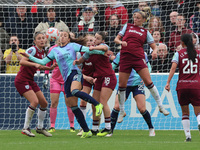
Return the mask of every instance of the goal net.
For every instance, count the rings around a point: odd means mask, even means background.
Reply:
[[[182,117],[180,106],[179,106],[175,89],[178,76],[178,74],[175,75],[171,83],[172,89],[169,93],[164,89],[168,76],[171,65],[171,60],[175,51],[180,49],[180,35],[183,33],[191,33],[196,40],[195,47],[199,48],[199,12],[199,1],[183,0],[185,1],[159,0],[133,0],[135,1],[124,0],[115,2],[115,0],[100,0],[96,1],[78,0],[54,0],[50,1],[44,0],[24,0],[23,2],[15,0],[1,0],[0,5],[0,74],[0,129],[22,129],[24,121],[26,108],[30,105],[27,100],[19,95],[14,85],[14,81],[18,67],[14,70],[14,66],[19,66],[19,61],[16,56],[10,62],[6,59],[13,49],[10,39],[14,34],[18,37],[19,41],[18,47],[25,50],[33,45],[33,34],[37,31],[45,32],[50,27],[55,27],[59,22],[58,29],[62,29],[66,26],[74,33],[76,37],[85,35],[86,33],[94,34],[98,31],[104,31],[108,34],[105,43],[110,46],[110,50],[117,54],[120,50],[121,46],[114,43],[114,39],[117,35],[125,23],[133,23],[132,17],[134,12],[141,10],[145,11],[147,15],[147,20],[143,25],[153,36],[155,42],[158,47],[158,59],[153,61],[151,58],[151,49],[148,44],[144,44],[144,50],[147,54],[152,67],[152,71],[151,75],[154,83],[157,87],[162,98],[164,107],[170,112],[170,116],[165,116],[159,112],[158,108],[155,101],[147,89],[145,89],[146,93],[146,102],[147,110],[150,112],[155,129],[167,130],[182,129],[181,121]],[[125,110],[127,115],[122,123],[116,125],[116,129],[148,129],[144,120],[137,109],[134,98],[130,95],[125,105]],[[69,129],[69,123],[63,95],[61,93],[59,103],[56,124],[56,129]],[[35,75],[35,81],[38,83],[48,102],[48,112],[51,103],[49,89],[43,89],[43,77],[44,73],[40,71],[40,75]],[[92,127],[92,110],[89,103],[87,109],[86,120],[90,128]],[[191,129],[197,129],[197,122],[191,105],[190,110]],[[108,103],[111,110],[113,109],[115,97],[118,87],[118,83]],[[31,123],[31,128],[35,128],[37,121],[36,112]],[[45,127],[49,128],[49,112],[45,120]],[[104,127],[104,117],[102,116],[100,129]],[[75,120],[75,129],[81,128]],[[11,67],[12,73],[7,70]],[[118,79],[118,70],[115,70]],[[56,16],[51,16],[54,11]],[[49,45],[54,45],[54,43],[49,43]]]

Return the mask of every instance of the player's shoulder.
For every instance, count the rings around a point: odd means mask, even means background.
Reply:
[[[182,49],[176,52],[179,54],[187,52],[187,49],[186,48],[182,48]]]
[[[38,49],[34,46],[32,46],[26,50],[26,53],[30,55],[35,55],[35,54],[37,50]]]

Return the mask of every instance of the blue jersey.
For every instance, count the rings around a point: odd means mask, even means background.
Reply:
[[[133,69],[132,70],[132,71],[129,77],[127,84],[127,86],[136,86],[142,83],[142,80],[138,73]],[[115,59],[114,60],[113,59],[112,66],[114,70],[119,64],[120,58],[120,52],[118,52]],[[150,73],[151,71],[151,67],[148,61],[147,55],[145,52],[145,60],[146,60],[149,71]]]
[[[89,47],[86,47],[76,43],[69,43],[65,46],[61,47],[61,46],[53,48],[49,54],[44,59],[40,60],[32,56],[29,57],[29,59],[33,61],[42,65],[44,65],[49,62],[55,59],[58,65],[60,71],[62,75],[64,81],[66,81],[68,76],[71,74],[72,70],[76,70],[79,72],[80,72],[79,67],[78,69],[77,65],[73,65],[73,61],[76,60],[76,52],[85,52],[91,54],[104,54],[104,52],[102,51],[95,50],[91,51],[90,52]]]

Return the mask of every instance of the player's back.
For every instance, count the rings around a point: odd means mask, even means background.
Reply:
[[[187,49],[183,49],[178,52],[179,56],[178,57],[179,76],[179,79],[177,83],[177,90],[180,89],[200,89],[200,76],[199,72],[200,68],[199,62],[200,64],[200,52],[198,51],[197,50],[197,55],[195,59],[195,62],[192,62],[192,60],[189,60],[187,52]]]

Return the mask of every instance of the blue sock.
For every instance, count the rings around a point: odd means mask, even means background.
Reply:
[[[75,107],[71,107],[72,112],[73,112],[77,120],[77,121],[80,125],[84,132],[88,132],[89,130],[89,129],[85,120],[84,116],[82,112],[78,107],[79,106],[73,106]]]
[[[149,128],[150,130],[150,128],[154,128],[151,121],[151,117],[148,111],[147,110],[143,113],[142,114],[142,115],[147,124]]]
[[[79,89],[75,89],[71,92],[72,94],[72,95],[80,98],[89,103],[93,104],[95,106],[99,104],[99,102],[98,102],[92,97],[88,94],[84,92],[77,90]]]
[[[113,131],[115,127],[118,117],[119,111],[113,108],[112,112],[111,113],[111,130]]]

